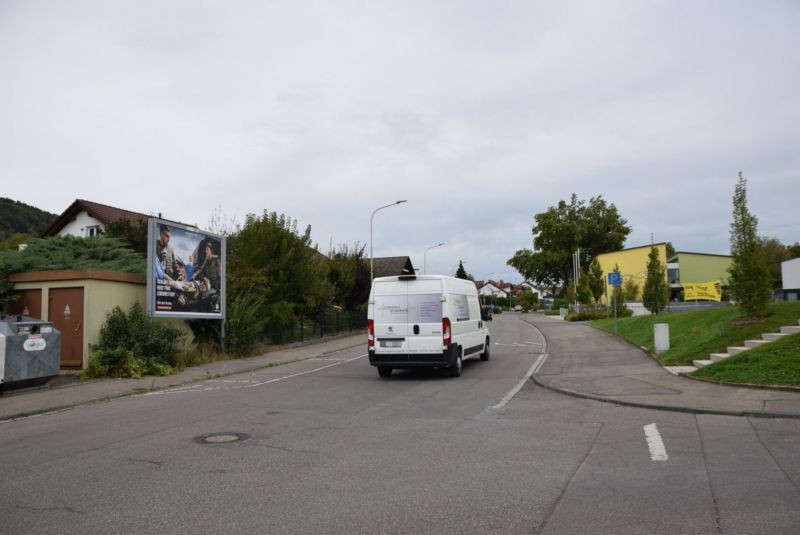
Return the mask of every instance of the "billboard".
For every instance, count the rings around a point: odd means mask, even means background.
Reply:
[[[165,317],[223,319],[225,315],[225,273],[226,243],[224,237],[164,220],[150,218],[148,226],[147,295],[147,309],[150,316]]]
[[[715,280],[701,283],[686,283],[682,284],[684,291],[684,301],[698,300],[721,301],[721,284],[720,280]]]

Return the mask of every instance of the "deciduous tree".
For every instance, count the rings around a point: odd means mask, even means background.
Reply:
[[[668,286],[666,276],[666,268],[665,263],[662,263],[659,257],[659,252],[656,247],[652,247],[648,256],[647,269],[647,273],[644,285],[642,300],[645,307],[653,314],[657,314],[665,308],[668,300]]]

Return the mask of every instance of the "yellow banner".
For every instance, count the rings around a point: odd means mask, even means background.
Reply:
[[[688,283],[682,284],[684,291],[684,301],[702,300],[715,301],[721,301],[721,285],[720,280],[715,280],[713,281],[698,283]]]

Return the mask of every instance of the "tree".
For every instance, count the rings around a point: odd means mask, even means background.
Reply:
[[[578,281],[577,298],[579,303],[588,305],[592,303],[592,294],[590,286],[588,274],[583,270],[581,270],[580,277]]]
[[[105,235],[109,237],[114,237],[119,239],[126,243],[133,250],[145,256],[147,255],[148,241],[148,225],[146,221],[135,221],[120,219],[115,221],[112,221],[105,225]]]
[[[345,244],[341,245],[338,250],[333,250],[328,253],[329,262],[328,281],[334,289],[334,302],[348,310],[354,309],[361,305],[365,304],[368,298],[370,289],[370,280],[369,267],[364,258],[365,245],[356,244],[352,249]]]
[[[575,302],[576,298],[576,294],[574,280],[572,277],[568,277],[565,290],[565,299],[569,307]]]
[[[310,225],[302,235],[297,228],[297,221],[282,214],[265,211],[260,217],[249,213],[242,228],[228,238],[228,251],[227,274],[228,292],[235,295],[249,291],[263,298],[268,307],[276,306],[280,303],[288,303],[303,312],[315,311],[331,303],[334,291],[327,279],[329,266],[327,259],[312,246]]]
[[[589,271],[587,277],[590,290],[594,303],[597,303],[603,295],[605,289],[604,274],[600,265],[595,257],[589,265]]]
[[[466,271],[463,265],[463,260],[459,260],[459,265],[455,274],[455,277],[458,278],[466,280],[474,280],[472,276],[466,272]]]
[[[612,298],[613,302],[609,304],[613,307],[616,316],[621,317],[628,315],[628,310],[625,304],[622,287],[619,285],[614,285],[612,292]],[[611,272],[616,273],[621,273],[617,264]]]
[[[800,257],[800,242],[796,242],[792,245],[787,247],[787,250],[791,259],[797,258]]]
[[[627,302],[633,302],[638,301],[639,297],[640,290],[640,286],[633,277],[627,277],[623,282],[621,290],[623,299]]]
[[[593,258],[600,254],[621,249],[631,229],[619,214],[614,204],[608,204],[601,196],[593,197],[587,202],[579,199],[573,194],[569,203],[562,200],[556,206],[534,216],[535,224],[531,230],[534,237],[534,250],[521,249],[506,263],[513,267],[526,279],[547,287],[565,287],[565,283],[572,275],[572,255],[577,249],[581,248],[581,265],[588,265]]]
[[[653,314],[657,314],[665,308],[668,300],[668,286],[666,276],[666,266],[659,260],[659,252],[656,247],[652,247],[648,258],[647,271],[642,298],[644,306]]]
[[[518,294],[516,298],[517,303],[521,305],[525,310],[536,310],[538,307],[538,294],[534,292],[528,288]]]
[[[730,236],[732,261],[729,270],[730,275],[729,282],[743,317],[749,319],[765,316],[771,295],[771,278],[763,249],[757,235],[758,218],[750,212],[747,206],[746,180],[740,171],[733,198],[733,220],[731,224]]]
[[[791,258],[788,248],[777,239],[764,236],[760,238],[760,243],[763,250],[767,265],[769,269],[771,280],[771,286],[774,292],[782,289],[782,280],[781,263]]]

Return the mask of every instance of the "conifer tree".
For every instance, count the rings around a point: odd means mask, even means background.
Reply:
[[[657,247],[652,247],[648,257],[647,272],[642,298],[644,306],[653,314],[657,314],[664,309],[668,300],[668,287],[666,277],[666,268],[659,258],[659,253]]]
[[[734,297],[740,308],[741,315],[745,318],[765,317],[771,294],[771,276],[757,232],[758,219],[747,208],[746,180],[740,172],[733,199],[733,218],[730,237],[732,262],[729,270],[730,276],[729,281]]]

